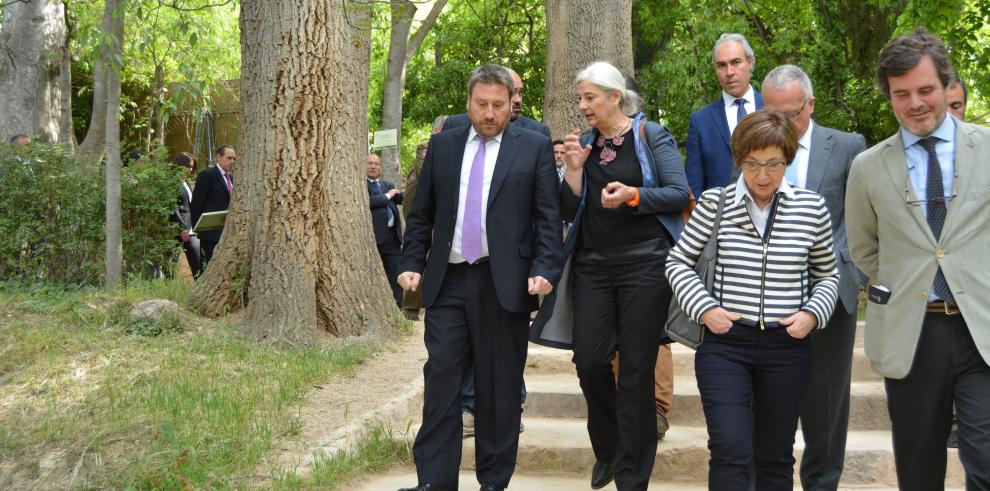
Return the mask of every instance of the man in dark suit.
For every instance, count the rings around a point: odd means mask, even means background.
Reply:
[[[376,243],[390,288],[397,305],[401,307],[402,297],[402,289],[396,282],[399,273],[398,268],[402,252],[401,247],[402,242],[401,215],[397,206],[403,202],[403,194],[391,183],[380,179],[382,170],[380,157],[375,154],[369,154],[366,160],[366,174],[373,228]]]
[[[842,473],[848,424],[852,355],[854,344],[859,286],[862,275],[853,264],[847,242],[844,213],[846,182],[853,159],[866,148],[865,140],[861,135],[839,131],[816,124],[811,119],[816,102],[810,79],[802,69],[793,65],[783,65],[771,70],[762,83],[765,106],[787,114],[799,138],[798,151],[785,176],[789,184],[814,191],[824,198],[832,220],[833,244],[840,275],[839,298],[841,305],[834,310],[825,329],[815,332],[812,337],[814,360],[812,377],[801,416],[801,427],[805,442],[800,471],[802,487],[807,490],[836,490]]]
[[[526,358],[529,314],[538,308],[538,295],[549,293],[562,270],[562,236],[557,181],[550,139],[508,124],[514,83],[504,67],[488,64],[473,71],[468,84],[468,114],[472,125],[442,132],[432,137],[407,225],[400,283],[405,289],[422,289],[425,312],[425,340],[428,356],[424,371],[425,384],[423,422],[413,447],[419,483],[412,491],[457,490],[461,450],[460,388],[472,360],[476,384],[476,472],[483,491],[503,490],[508,484],[515,466],[521,411],[520,387]]]
[[[515,91],[512,95],[511,108],[510,123],[519,127],[539,133],[543,134],[550,140],[551,134],[549,127],[541,122],[536,121],[522,115],[521,109],[524,92],[524,87],[520,75],[510,68],[506,68],[509,72],[514,84]],[[469,126],[471,123],[467,113],[460,114],[448,117],[443,123],[442,130]]]
[[[193,227],[197,223],[203,213],[210,212],[228,210],[233,189],[233,178],[232,173],[236,163],[236,154],[233,148],[224,144],[217,148],[215,155],[216,165],[200,172],[197,177],[190,210]],[[216,246],[224,230],[219,230],[198,232],[202,255],[202,267],[204,270],[212,257]]]
[[[728,185],[734,169],[730,145],[730,137],[737,124],[745,115],[761,108],[764,103],[760,93],[754,90],[750,83],[755,59],[753,51],[745,37],[740,34],[723,34],[714,46],[713,61],[719,83],[723,90],[721,97],[690,115],[686,155],[685,172],[693,194],[697,197],[705,190]]]

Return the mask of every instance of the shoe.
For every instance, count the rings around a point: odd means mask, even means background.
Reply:
[[[469,438],[475,436],[474,414],[469,411],[462,411],[463,438]]]
[[[522,420],[520,420],[520,424],[519,433],[522,433],[524,430],[524,424]]]
[[[958,448],[958,429],[956,424],[953,424],[947,441],[947,448]]]
[[[613,481],[615,473],[613,463],[605,463],[597,460],[593,468],[591,482],[592,489],[601,489]]]
[[[656,411],[657,419],[656,424],[657,432],[657,436],[658,440],[663,439],[670,426],[668,419],[663,413],[658,410]]]
[[[397,491],[451,491],[447,488],[445,488],[431,484],[423,484],[416,487],[410,488],[401,488]]]
[[[490,484],[484,484],[480,486],[480,491],[504,491],[505,488]]]
[[[419,321],[418,311],[407,310],[403,310],[404,314],[407,319],[413,321]]]

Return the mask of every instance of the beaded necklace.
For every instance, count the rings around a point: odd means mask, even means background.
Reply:
[[[607,138],[603,135],[600,135],[596,142],[596,146],[602,149],[600,155],[600,164],[606,165],[613,161],[617,154],[616,147],[623,145],[624,137],[623,135],[627,130],[632,120],[630,118],[626,123],[614,136]]]

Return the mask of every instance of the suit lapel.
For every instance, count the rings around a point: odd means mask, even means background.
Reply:
[[[935,244],[934,237],[920,206],[907,204],[906,201],[909,197],[913,200],[916,194],[908,177],[907,162],[902,140],[899,130],[895,136],[886,141],[882,160],[894,185],[894,192],[898,194],[898,199],[904,202],[903,206],[907,208],[908,213],[915,219],[919,228],[931,244]]]
[[[709,112],[712,118],[713,123],[726,146],[730,148],[730,137],[727,119],[724,106],[724,100],[720,97],[710,105],[711,110]]]
[[[806,188],[816,192],[820,192],[821,185],[828,166],[831,161],[831,154],[833,143],[831,135],[826,135],[826,133],[820,126],[816,125],[812,127],[811,143],[809,151],[809,160],[806,179]]]
[[[458,205],[461,174],[465,149],[470,128],[470,122],[467,126],[463,126],[449,131],[460,131],[453,139],[454,147],[451,151],[449,161],[446,162],[447,171],[445,174],[449,180],[447,189],[451,189],[452,193],[449,199],[456,217]]]
[[[504,132],[500,145],[489,190],[489,194],[486,207],[490,207],[505,180],[514,161],[518,148],[517,140],[518,138],[518,130],[512,126],[508,126]]]
[[[978,147],[971,134],[971,129],[957,121],[956,142],[956,152],[954,166],[954,175],[953,184],[956,197],[948,202],[946,220],[941,237],[940,243],[944,241],[950,236],[958,221],[957,216],[974,177],[972,163],[977,161]]]
[[[214,166],[215,168],[215,174],[220,183],[221,187],[227,195],[228,199],[232,198],[231,197],[230,189],[227,186],[226,180],[218,164]]]

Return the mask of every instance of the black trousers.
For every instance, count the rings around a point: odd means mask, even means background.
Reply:
[[[946,441],[951,427],[953,402],[957,411],[959,456],[965,470],[967,490],[990,490],[990,368],[977,350],[963,316],[928,313],[925,317],[911,372],[903,379],[885,379],[889,415],[892,423],[893,443],[899,489],[904,490],[932,491],[944,489],[947,456]]]
[[[205,270],[208,264],[212,258],[215,248],[219,241],[215,241],[200,239],[201,259],[201,272]]]
[[[800,470],[801,485],[804,490],[833,491],[837,489],[843,469],[849,414],[852,356],[855,340],[856,312],[850,313],[841,305],[837,305],[825,329],[813,331],[810,336],[814,355],[812,374],[800,420],[805,446],[802,456]]]
[[[403,290],[397,282],[402,252],[400,243],[393,233],[389,233],[386,241],[377,245],[377,247],[391,292],[397,306],[401,307]]]
[[[475,265],[449,265],[438,297],[425,314],[425,340],[428,356],[424,369],[425,384],[423,422],[415,441],[413,451],[420,485],[429,483],[453,490],[457,489],[462,444],[461,385],[468,366],[472,360],[476,386],[475,413],[476,474],[480,483],[507,487],[516,463],[521,413],[520,389],[527,352],[529,313],[506,312],[498,302],[490,267],[488,262]]]
[[[596,459],[602,462],[616,462],[615,482],[619,490],[643,490],[647,488],[654,464],[657,444],[654,386],[654,369],[672,291],[664,275],[665,250],[661,256],[622,262],[585,260],[579,250],[574,259],[573,293],[574,303],[573,359],[588,408],[588,431]],[[617,348],[621,355],[617,388],[611,364]]]
[[[793,491],[793,445],[802,403],[810,379],[812,366],[812,348],[810,339],[794,339],[782,328],[764,330],[735,323],[727,333],[718,335],[708,332],[695,357],[695,370],[709,434],[709,490],[744,491],[751,489],[752,474],[755,469],[755,489],[761,491]]]
[[[202,273],[203,267],[201,259],[202,254],[200,244],[200,239],[195,235],[189,237],[189,241],[179,241],[186,257],[194,278],[198,278]]]

